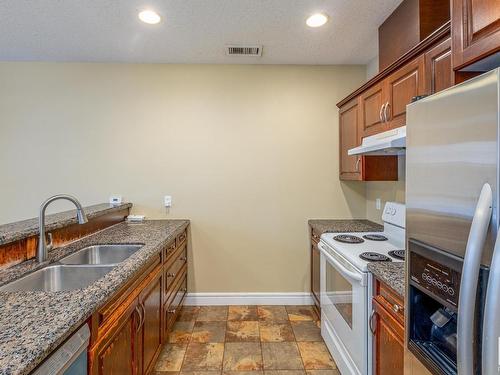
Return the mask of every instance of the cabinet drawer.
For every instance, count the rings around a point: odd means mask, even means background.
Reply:
[[[388,286],[380,281],[376,280],[376,286],[375,295],[374,299],[382,306],[386,309],[388,313],[402,325],[404,326],[404,302],[399,295],[398,295]]]
[[[176,241],[176,246],[178,247],[180,246],[186,241],[187,237],[187,230],[184,230],[181,234],[177,236]]]
[[[164,254],[164,262],[167,262],[168,258],[175,252],[176,248],[176,240],[174,239],[165,247]]]
[[[171,262],[167,265],[165,273],[165,284],[166,290],[171,289],[174,283],[174,281],[179,274],[184,265],[187,263],[187,247],[185,243],[183,246],[176,251],[172,258]]]
[[[187,292],[187,275],[188,274],[184,273],[180,282],[176,286],[173,297],[171,301],[168,305],[166,309],[166,315],[167,329],[169,329],[173,324],[182,305],[185,296]]]

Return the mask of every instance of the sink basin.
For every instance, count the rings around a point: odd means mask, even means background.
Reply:
[[[132,244],[114,244],[110,245],[98,245],[86,247],[60,260],[59,263],[69,265],[83,264],[90,265],[110,265],[117,264],[125,260],[140,249],[144,245]]]
[[[53,265],[41,269],[27,275],[19,279],[0,288],[0,291],[8,291],[12,292],[17,291],[68,291],[83,288],[101,278],[113,269],[113,266],[88,266],[82,265],[78,266],[60,265]]]

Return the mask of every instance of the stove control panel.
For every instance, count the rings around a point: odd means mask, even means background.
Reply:
[[[426,258],[414,252],[411,252],[411,280],[422,287],[454,306],[458,307],[458,295],[461,273],[449,267],[432,260]]]
[[[400,203],[392,202],[386,202],[382,215],[382,219],[384,222],[393,224],[402,228],[405,228],[405,205]]]

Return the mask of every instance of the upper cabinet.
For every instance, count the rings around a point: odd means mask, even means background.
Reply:
[[[361,116],[363,104],[362,98],[355,98],[340,108],[339,113],[339,149],[340,153],[339,158],[339,174],[341,180],[370,181],[394,181],[398,179],[398,164],[396,156],[362,156],[358,155],[352,156],[348,155],[348,150],[357,146],[360,142]]]
[[[383,111],[383,117],[385,121],[387,130],[402,126],[406,124],[406,108],[407,104],[411,103],[412,97],[425,94],[424,63],[424,56],[420,56],[404,66],[392,74],[384,80],[386,102]]]
[[[425,60],[423,55],[421,55],[376,84],[369,88],[360,95],[360,138],[366,137],[372,135],[405,125],[406,121],[406,105],[410,103],[413,97],[425,94],[426,86],[425,77]]]
[[[433,94],[449,87],[453,85],[453,74],[451,58],[451,39],[447,37],[447,39],[435,46],[425,53],[425,72],[426,88],[425,90],[427,94]]]
[[[491,55],[496,52],[500,51],[500,0],[452,0],[452,52],[453,68],[457,70],[486,57]]]
[[[406,125],[406,108],[415,96],[434,94],[464,80],[500,65],[500,0],[451,0],[451,10],[452,18],[449,22],[450,4],[449,0],[404,0],[379,28],[379,59],[381,72],[337,104],[339,108],[340,152],[339,179],[370,181],[397,179],[397,159],[393,156],[348,156],[348,150],[360,145],[363,138]]]
[[[354,99],[339,109],[339,139],[340,161],[339,168],[340,178],[346,180],[362,180],[362,174],[361,169],[362,165],[360,156],[349,156],[347,153],[349,149],[356,147],[359,143],[358,129],[359,119],[358,100]]]
[[[377,83],[365,91],[360,96],[360,131],[361,135],[359,141],[364,137],[379,133],[383,131],[385,126],[385,122],[383,118],[383,111],[385,104],[384,82]]]

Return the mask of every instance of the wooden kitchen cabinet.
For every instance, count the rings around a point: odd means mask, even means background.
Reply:
[[[398,324],[392,316],[378,303],[374,301],[373,305],[374,311],[374,315],[372,319],[373,328],[375,333],[374,346],[374,350],[375,366],[374,373],[378,375],[390,374],[393,375],[403,374],[404,370],[404,328]]]
[[[385,98],[385,94],[384,90],[385,82],[381,82],[376,84],[364,92],[360,96],[360,138],[366,137],[372,135],[385,131],[385,122],[383,119],[383,107],[386,101]]]
[[[451,4],[452,8],[452,54],[453,68],[457,70],[492,54],[496,52],[500,51],[500,2],[497,0],[452,0]]]
[[[382,111],[382,115],[385,121],[385,126],[384,130],[390,130],[402,126],[406,124],[406,106],[411,102],[412,98],[418,95],[423,95],[425,92],[425,82],[424,75],[425,73],[424,56],[422,55],[395,72],[383,81],[384,85],[384,98],[385,106]]]
[[[90,374],[95,375],[124,374],[137,374],[136,364],[137,360],[136,339],[136,333],[140,318],[137,306],[137,299],[133,299],[125,308],[118,312],[116,317],[113,317],[114,322],[105,335],[94,346],[89,353],[90,363]]]
[[[152,373],[162,345],[182,306],[187,292],[187,228],[157,253],[146,267],[133,278],[102,307],[91,317],[92,334],[89,352],[89,373],[93,375],[128,374],[139,375]],[[167,284],[167,275],[172,275],[171,279]],[[172,309],[175,313],[171,314]]]
[[[372,301],[373,308],[369,323],[373,335],[373,370],[375,375],[383,375],[387,374],[396,375],[403,375],[404,371],[404,302],[393,290],[378,280],[375,280],[375,286],[374,297]]]
[[[359,119],[358,100],[355,99],[340,108],[339,113],[339,137],[340,163],[339,168],[340,178],[343,180],[362,180],[361,163],[361,156],[348,156],[348,150],[357,146],[360,144],[360,136],[358,135]]]
[[[396,156],[362,156],[358,155],[352,156],[348,156],[348,150],[361,144],[360,128],[364,126],[359,124],[363,120],[363,115],[359,116],[362,109],[363,98],[357,98],[343,105],[339,111],[339,176],[341,180],[372,181],[393,181],[398,179],[398,165]]]
[[[138,329],[138,358],[137,365],[139,374],[145,374],[150,373],[161,348],[162,340],[161,318],[162,314],[162,268],[158,267],[155,272],[153,277],[148,283],[139,296],[138,302],[141,313],[141,320]]]
[[[383,80],[368,89],[360,95],[360,139],[405,125],[406,123],[406,105],[409,104],[414,96],[425,94],[425,60],[423,55],[421,55],[393,73]]]
[[[321,316],[320,293],[320,252],[318,248],[318,243],[320,239],[320,234],[315,232],[311,227],[311,290],[311,294],[313,298],[314,307],[319,318]]]
[[[453,74],[451,56],[451,38],[448,38],[443,41],[429,50],[429,51],[425,53],[425,72],[426,84],[425,93],[430,95],[443,90],[453,85]]]

